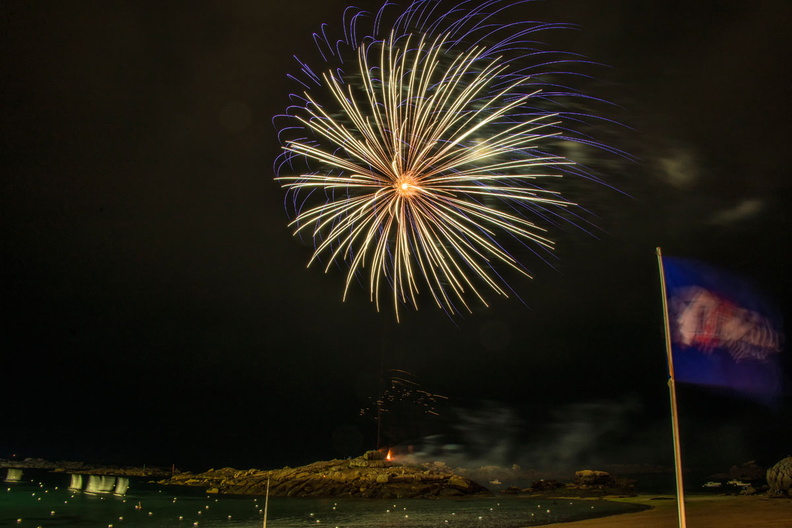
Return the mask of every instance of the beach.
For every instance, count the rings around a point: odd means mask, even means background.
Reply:
[[[685,498],[687,528],[792,528],[792,500],[760,496],[692,495]],[[646,505],[652,508],[644,511],[574,522],[553,524],[553,528],[673,528],[679,526],[676,502],[674,495],[640,495],[636,497],[610,499],[615,501]]]

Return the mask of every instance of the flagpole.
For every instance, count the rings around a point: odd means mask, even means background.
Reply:
[[[680,528],[686,528],[686,519],[683,482],[681,455],[681,451],[675,382],[671,338],[668,311],[666,284],[661,248],[657,246],[656,251],[658,262],[661,286],[665,337],[669,375],[668,384],[670,394],[675,463],[678,516]]]
[[[270,479],[268,476],[266,487],[265,502],[263,518],[263,528],[267,528],[268,509],[269,495],[270,483]]]

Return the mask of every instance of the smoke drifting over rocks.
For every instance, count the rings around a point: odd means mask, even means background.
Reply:
[[[604,466],[618,464],[657,464],[666,452],[660,443],[666,439],[665,434],[655,435],[652,427],[637,427],[635,423],[642,407],[636,400],[621,401],[597,401],[558,405],[534,427],[517,409],[491,402],[484,402],[469,408],[456,408],[445,432],[428,436],[415,443],[400,448],[408,458],[418,463],[440,461],[454,468],[471,469],[487,467],[497,468],[528,467],[538,474],[565,474],[589,466]]]

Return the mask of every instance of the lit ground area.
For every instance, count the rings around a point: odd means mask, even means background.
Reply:
[[[792,528],[792,499],[773,499],[756,496],[687,496],[686,501],[687,528]],[[554,528],[673,528],[679,526],[676,503],[673,496],[646,495],[625,499],[615,499],[652,506],[652,509],[641,512],[575,522],[554,524]]]

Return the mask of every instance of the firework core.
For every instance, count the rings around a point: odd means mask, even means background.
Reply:
[[[401,197],[408,198],[415,196],[420,190],[418,179],[410,172],[406,172],[399,175],[396,180],[394,186],[397,192]]]

